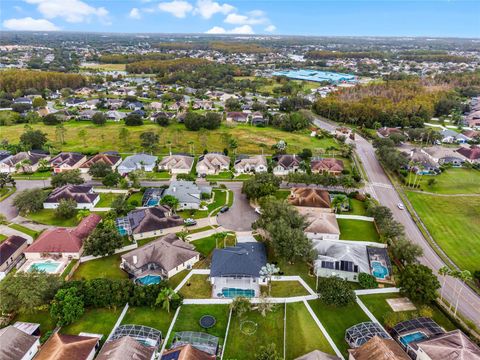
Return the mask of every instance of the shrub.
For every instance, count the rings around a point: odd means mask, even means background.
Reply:
[[[71,218],[75,215],[76,211],[77,203],[72,199],[61,199],[58,206],[55,210],[55,216],[60,218],[67,219]]]
[[[360,273],[358,278],[360,286],[365,289],[376,288],[378,287],[378,284],[375,277],[373,275],[366,273]]]
[[[338,277],[330,277],[326,278],[319,278],[318,289],[320,297],[320,301],[327,305],[341,307],[349,305],[355,303],[355,294],[351,286],[347,281],[342,279]]]

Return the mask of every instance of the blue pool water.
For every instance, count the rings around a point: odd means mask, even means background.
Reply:
[[[136,282],[141,284],[142,285],[147,285],[158,284],[161,282],[162,278],[161,276],[155,275],[149,275],[139,278],[136,279]]]
[[[227,288],[223,288],[222,291],[223,296],[227,298],[241,297],[252,298],[255,296],[255,291],[251,289],[245,289]]]
[[[123,228],[118,228],[118,230],[120,234],[121,235],[123,236],[128,234],[127,230]]]
[[[61,263],[59,262],[55,262],[47,260],[47,261],[33,263],[29,268],[28,271],[30,272],[34,270],[42,271],[48,273],[55,273],[55,272]]]
[[[145,206],[150,207],[158,205],[159,201],[158,199],[149,199],[146,204]]]
[[[380,279],[385,279],[389,274],[388,268],[385,266],[380,262],[376,261],[372,261],[371,263],[372,271],[373,276]]]
[[[415,332],[400,337],[400,341],[406,348],[408,344],[415,341],[419,341],[427,338],[426,335],[421,332]]]

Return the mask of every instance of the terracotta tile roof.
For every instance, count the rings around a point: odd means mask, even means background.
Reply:
[[[474,145],[469,148],[463,147],[457,150],[457,152],[469,159],[472,160],[476,160],[480,159],[480,147]]]
[[[1,265],[7,261],[15,252],[25,244],[27,243],[27,239],[24,238],[19,236],[13,235],[12,235],[0,243],[0,265]]]
[[[92,186],[78,185],[66,185],[55,189],[50,193],[48,197],[45,201],[45,203],[57,203],[61,200],[69,199],[73,200],[78,204],[90,204],[94,202],[98,196],[100,195],[96,193],[92,193]]]
[[[291,194],[288,198],[288,202],[293,205],[298,206],[311,207],[326,208],[330,209],[330,203],[331,205],[330,197],[328,191],[319,189],[307,188],[293,188]]]
[[[325,158],[317,160],[312,160],[311,163],[311,170],[313,171],[324,172],[331,172],[333,173],[338,172],[342,172],[344,168],[344,166],[343,161],[338,159],[332,158]]]
[[[165,350],[163,354],[161,360],[209,360],[216,359],[216,356],[207,353],[200,350],[189,344],[186,345],[180,346],[166,351]]]
[[[24,251],[26,253],[76,253],[80,251],[83,245],[83,242],[101,220],[100,216],[96,214],[91,214],[83,219],[81,223],[76,228],[72,229],[61,228],[49,229],[43,232],[35,242]]]
[[[150,360],[155,350],[153,347],[148,347],[141,344],[130,336],[125,336],[118,339],[111,341],[107,342],[102,348],[96,359],[97,360]]]
[[[350,355],[353,360],[410,360],[410,358],[403,350],[394,340],[390,339],[383,339],[377,336],[375,336],[367,342],[361,346],[355,349],[349,350]]]
[[[297,207],[298,212],[306,218],[306,223],[309,225],[303,230],[307,233],[326,234],[340,234],[338,223],[335,214],[330,212],[326,212],[320,208],[306,207]]]
[[[55,333],[49,339],[41,348],[34,360],[57,360],[61,359],[76,360],[83,360],[87,359],[92,351],[98,343],[98,338],[92,337],[74,335],[70,335]]]
[[[103,163],[111,167],[112,167],[116,164],[121,160],[121,156],[117,155],[105,154],[101,153],[103,154],[97,154],[90,158],[83,164],[82,163],[81,168],[90,168],[93,164],[98,163]]]

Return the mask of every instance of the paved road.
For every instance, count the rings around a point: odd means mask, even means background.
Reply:
[[[18,193],[23,190],[35,188],[49,186],[50,182],[49,180],[16,180],[16,185],[17,191],[6,199],[0,203],[0,213],[6,216],[7,220],[11,220],[16,217],[17,217],[18,213],[16,209],[13,205],[13,200]]]
[[[412,241],[422,247],[424,253],[423,257],[419,259],[421,263],[431,268],[436,272],[445,264],[430,246],[411,217],[408,211],[398,209],[397,204],[401,202],[400,197],[387,176],[376,157],[374,148],[370,143],[362,137],[356,134],[356,151],[363,164],[369,180],[365,190],[377,199],[383,205],[389,207],[392,211],[395,219],[404,225],[406,236]],[[455,304],[457,297],[457,290],[463,287],[459,305],[459,312],[465,317],[472,320],[478,326],[480,326],[480,297],[467,286],[457,280],[448,277],[443,289],[443,295],[450,303]],[[333,130],[335,126],[319,119],[314,121],[315,125],[323,128],[329,131]],[[444,282],[442,277],[439,282]]]
[[[242,183],[236,182],[225,182],[226,187],[234,192],[234,201],[232,207],[227,212],[217,214],[217,221],[219,225],[226,229],[236,231],[250,231],[252,223],[258,218],[258,216],[250,205],[246,197],[241,191]]]

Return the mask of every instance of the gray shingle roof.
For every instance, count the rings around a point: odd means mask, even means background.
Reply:
[[[248,277],[260,277],[259,273],[262,266],[266,265],[266,254],[264,245],[262,243],[252,242],[248,242],[246,243],[240,243],[233,247],[228,247],[224,249],[215,249],[213,253],[210,276],[213,277],[243,276]]]

